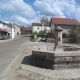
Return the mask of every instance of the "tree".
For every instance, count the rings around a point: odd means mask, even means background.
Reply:
[[[40,21],[42,23],[46,24],[50,23],[50,22],[46,16],[43,16]]]
[[[20,30],[21,28],[21,35],[23,35],[27,34],[25,30],[25,26],[21,26]]]
[[[69,37],[72,38],[73,38],[73,42],[78,42],[80,38],[80,26],[74,26],[69,32]]]

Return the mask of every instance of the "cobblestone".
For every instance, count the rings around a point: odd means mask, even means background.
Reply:
[[[56,79],[54,80],[58,79],[62,80],[63,79],[71,79],[75,78],[73,79],[78,78],[80,77],[80,69],[70,69],[60,70],[56,70],[44,69],[36,67],[35,67],[28,65],[21,65],[22,69],[29,71],[33,73],[38,74],[46,77],[42,80],[51,80],[47,78],[49,78]],[[35,75],[32,75],[33,78]],[[41,77],[41,79],[42,79],[42,78]]]

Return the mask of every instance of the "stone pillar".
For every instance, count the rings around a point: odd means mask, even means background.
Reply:
[[[55,44],[54,49],[55,51],[59,51],[59,47],[60,49],[62,45],[62,31],[64,30],[56,28],[54,31],[55,31]],[[60,50],[61,52],[61,49]]]
[[[61,42],[61,47],[62,45],[62,31],[60,32]]]
[[[62,32],[60,32],[62,31],[58,32],[58,45],[61,46],[62,46]]]
[[[59,45],[58,44],[58,33],[59,32],[55,31],[55,46]]]

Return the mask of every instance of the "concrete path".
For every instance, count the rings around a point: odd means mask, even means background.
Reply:
[[[29,40],[29,36],[28,38],[25,34],[24,36],[18,36],[13,40],[6,40],[2,41],[4,42],[0,41],[0,76],[1,74],[4,70],[12,61],[25,47],[27,44],[27,43],[31,42]]]

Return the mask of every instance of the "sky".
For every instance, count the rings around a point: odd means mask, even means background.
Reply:
[[[80,0],[0,0],[0,21],[7,22],[8,24],[8,22],[12,23],[14,22],[20,25],[25,26],[31,25],[31,24],[35,22],[36,23],[40,22],[40,19],[44,16],[48,17],[49,21],[52,17],[63,18],[73,18],[77,20],[79,23],[80,21]]]

